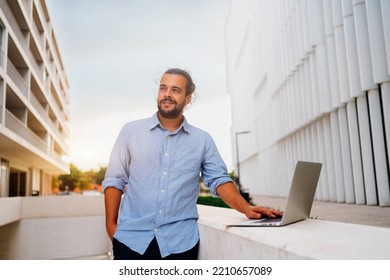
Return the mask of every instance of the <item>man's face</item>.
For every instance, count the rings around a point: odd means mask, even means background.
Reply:
[[[184,107],[191,101],[191,94],[186,97],[186,79],[184,76],[172,74],[164,74],[161,79],[159,88],[158,97],[157,103],[159,112],[162,117],[172,119],[179,117],[183,111]]]

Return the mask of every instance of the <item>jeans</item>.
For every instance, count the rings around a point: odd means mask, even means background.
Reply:
[[[198,260],[199,242],[191,249],[182,253],[172,254],[164,258],[162,258],[157,242],[156,238],[154,238],[143,255],[139,254],[139,253],[132,250],[124,244],[120,242],[114,238],[113,241],[113,248],[114,260]]]

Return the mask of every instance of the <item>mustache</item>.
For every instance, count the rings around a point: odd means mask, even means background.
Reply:
[[[160,104],[163,102],[167,101],[172,102],[175,104],[176,104],[178,103],[174,100],[168,97],[163,99],[160,101]]]

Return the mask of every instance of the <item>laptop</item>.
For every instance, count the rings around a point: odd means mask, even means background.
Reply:
[[[322,163],[299,161],[296,164],[294,173],[289,192],[285,209],[281,218],[273,218],[249,219],[226,225],[230,227],[274,227],[283,226],[303,220],[309,217],[311,210],[322,166]]]

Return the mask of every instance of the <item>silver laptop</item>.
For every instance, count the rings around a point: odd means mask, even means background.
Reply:
[[[289,193],[285,210],[281,218],[272,218],[250,219],[227,225],[228,226],[253,227],[260,227],[283,226],[303,220],[309,217],[313,202],[317,185],[322,167],[322,163],[299,161],[297,161]]]

